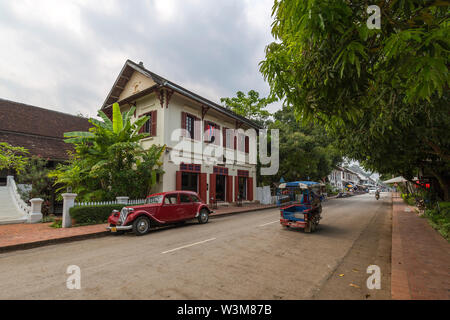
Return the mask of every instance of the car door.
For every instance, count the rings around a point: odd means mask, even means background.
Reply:
[[[181,220],[185,219],[189,219],[195,216],[194,209],[194,204],[191,199],[188,193],[181,193],[179,194],[180,198],[179,208],[178,212],[180,221]]]
[[[178,207],[179,200],[178,199],[178,193],[169,193],[171,194],[166,194],[161,207],[160,212],[160,219],[167,222],[175,221],[179,219],[178,216],[179,215],[177,211]]]

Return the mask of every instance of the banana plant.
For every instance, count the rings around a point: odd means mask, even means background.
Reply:
[[[144,150],[139,141],[148,136],[148,133],[139,133],[141,128],[150,118],[146,116],[133,121],[134,107],[125,112],[120,112],[119,104],[113,104],[112,120],[102,110],[98,114],[101,120],[90,118],[90,122],[93,126],[87,131],[68,132],[64,134],[65,142],[74,145],[75,152],[69,163],[60,165],[52,174],[63,187],[71,186],[74,191],[84,200],[110,200],[116,196],[125,194],[131,197],[145,197],[156,181],[157,175],[163,174],[161,158],[166,146],[153,146],[148,150]]]

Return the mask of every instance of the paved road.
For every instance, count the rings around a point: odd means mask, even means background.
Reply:
[[[116,237],[108,237],[0,254],[0,299],[191,299],[386,299],[390,298],[390,241],[391,200],[389,194],[384,194],[378,202],[371,194],[327,201],[324,206],[323,219],[316,233],[311,234],[283,229],[279,223],[279,211],[272,209],[250,213],[231,215],[214,218],[206,225],[190,224],[162,229],[141,237],[130,234]],[[380,265],[382,273],[382,290],[369,290],[365,286],[367,277],[366,268],[372,264]],[[66,270],[69,265],[78,265],[81,269],[81,290],[67,290],[66,285],[67,275]]]

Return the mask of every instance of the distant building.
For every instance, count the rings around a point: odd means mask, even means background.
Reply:
[[[48,160],[48,164],[51,168],[58,163],[68,159],[68,152],[73,150],[72,145],[64,142],[64,132],[77,131],[87,131],[91,126],[88,119],[64,113],[3,99],[0,99],[0,142],[6,142],[14,146],[18,146],[26,148],[29,152],[29,156],[36,155]],[[0,183],[5,184],[8,173],[5,169],[0,172]]]

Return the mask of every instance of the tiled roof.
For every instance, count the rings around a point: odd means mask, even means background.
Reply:
[[[2,99],[0,99],[0,142],[7,142],[12,145],[26,147],[32,155],[40,155],[45,158],[59,160],[68,159],[67,150],[73,150],[70,144],[66,144],[63,140],[63,136],[65,132],[76,131],[86,131],[92,126],[88,121],[88,119],[72,115],[20,103]]]

